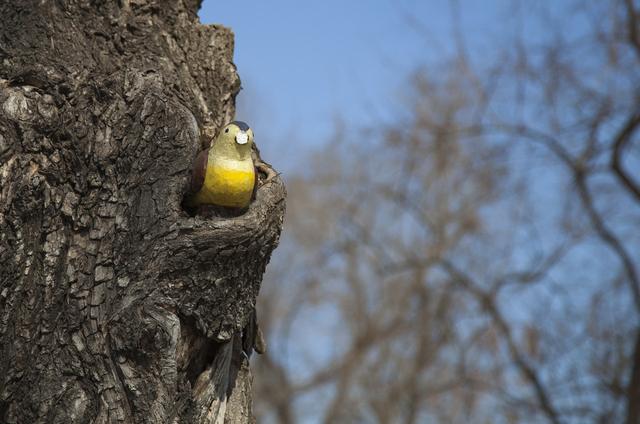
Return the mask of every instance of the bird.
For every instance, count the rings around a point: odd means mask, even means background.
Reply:
[[[212,205],[238,209],[246,208],[250,203],[254,195],[257,184],[257,174],[252,155],[252,150],[254,135],[252,129],[243,121],[234,121],[225,125],[208,149],[203,151],[197,156],[192,174],[190,194],[186,200],[186,205],[193,208],[203,205]]]

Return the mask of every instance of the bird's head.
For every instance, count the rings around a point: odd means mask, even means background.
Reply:
[[[254,137],[252,129],[245,123],[241,121],[233,121],[225,126],[221,131],[215,142],[216,146],[216,150],[220,150],[231,156],[242,158],[248,157],[251,153],[251,149]]]

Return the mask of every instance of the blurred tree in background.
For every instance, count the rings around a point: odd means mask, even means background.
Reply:
[[[631,0],[581,1],[554,7],[551,2],[531,2],[521,33],[492,46],[493,63],[481,62],[456,33],[458,50],[444,61],[421,68],[407,84],[407,108],[396,121],[373,128],[350,128],[347,117],[338,123],[329,148],[310,157],[306,173],[288,178],[290,202],[281,250],[263,287],[259,312],[270,350],[256,362],[256,410],[259,422],[407,422],[640,422],[640,136],[640,7]],[[535,28],[540,36],[528,37],[524,28]]]

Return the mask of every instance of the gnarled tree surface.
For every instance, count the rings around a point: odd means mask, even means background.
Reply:
[[[207,141],[200,134],[214,132],[234,115],[234,98],[241,85],[232,62],[233,34],[227,28],[198,24],[198,1],[36,1],[0,3],[0,422],[15,423],[123,422],[184,423],[252,421],[249,371],[243,329],[251,326],[254,305],[266,264],[278,240],[284,209],[284,186],[278,177],[261,186],[249,210],[235,217],[189,216],[181,206],[194,158]]]

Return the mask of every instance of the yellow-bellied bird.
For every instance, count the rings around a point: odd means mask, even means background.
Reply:
[[[249,205],[257,183],[256,172],[252,157],[253,132],[246,123],[239,121],[233,121],[225,126],[208,149],[202,152],[197,156],[192,176],[191,187],[192,196],[187,199],[187,205],[191,207],[208,204],[236,208],[243,208]]]

